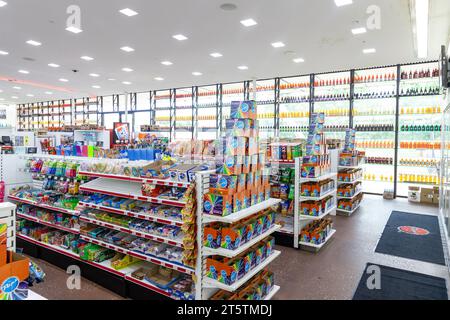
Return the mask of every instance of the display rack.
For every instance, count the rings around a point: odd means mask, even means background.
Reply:
[[[271,207],[279,203],[280,199],[270,199],[225,217],[207,215],[203,213],[203,196],[209,192],[209,176],[216,171],[204,171],[196,174],[197,212],[197,227],[198,258],[195,272],[198,277],[196,288],[196,300],[208,300],[220,289],[230,292],[235,292],[251,279],[259,272],[264,269],[277,258],[282,252],[274,250],[271,255],[237,281],[229,285],[210,278],[206,276],[206,259],[210,256],[236,257],[248,248],[259,241],[266,238],[278,230],[281,226],[275,225],[267,231],[244,245],[235,250],[217,249],[212,249],[204,246],[204,235],[203,230],[206,224],[213,222],[218,222],[230,224],[240,221],[255,214]],[[280,286],[274,286],[271,292],[266,296],[266,300],[271,299],[279,290]]]
[[[355,207],[350,210],[347,210],[337,207],[337,214],[339,215],[346,216],[350,216],[358,210],[361,204],[362,203],[358,203]],[[361,177],[348,181],[341,181],[337,180],[337,184],[338,186],[349,185],[355,186],[356,184],[361,185],[362,179],[362,175],[361,173]],[[357,166],[339,166],[338,169],[338,174],[342,172],[349,169],[363,172],[363,168],[362,164]],[[337,200],[339,203],[339,200],[343,199],[352,200],[359,196],[359,195],[363,193],[363,191],[361,187],[353,196],[337,196]]]
[[[80,201],[77,210],[70,210],[14,196],[9,196],[10,200],[55,212],[59,212],[76,218],[78,222],[73,228],[54,222],[47,221],[23,212],[18,212],[17,218],[23,220],[55,230],[72,234],[87,243],[91,243],[135,259],[136,262],[124,268],[117,269],[113,267],[111,258],[101,262],[90,261],[82,259],[79,254],[69,249],[40,241],[24,234],[17,234],[21,246],[32,256],[41,257],[55,264],[64,266],[71,261],[76,261],[82,268],[92,268],[103,271],[101,276],[95,271],[86,271],[88,278],[124,296],[135,298],[156,298],[154,295],[175,299],[180,299],[170,288],[163,289],[143,279],[136,278],[131,275],[146,263],[153,265],[164,267],[189,276],[195,276],[194,268],[177,261],[147,253],[138,251],[107,242],[83,231],[84,225],[104,228],[108,230],[117,231],[138,238],[145,239],[171,247],[184,250],[184,238],[180,235],[175,238],[133,229],[127,226],[117,224],[113,221],[100,220],[87,214],[91,210],[97,210],[113,215],[130,217],[144,221],[155,222],[159,224],[179,227],[183,226],[183,220],[161,217],[145,213],[123,210],[93,203]],[[96,179],[83,185],[80,191],[105,194],[127,199],[133,199],[147,202],[172,206],[182,207],[187,203],[183,201],[173,201],[151,197],[140,196],[141,183],[153,183],[165,186],[176,186],[182,188],[188,188],[191,184],[177,181],[146,178],[136,178],[92,172],[78,172]],[[57,255],[61,255],[72,260],[65,260]]]

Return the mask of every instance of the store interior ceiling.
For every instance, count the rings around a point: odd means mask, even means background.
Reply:
[[[423,0],[230,0],[167,0],[161,1],[125,0],[3,0],[0,6],[0,104],[27,103],[79,97],[109,95],[114,93],[135,92],[221,83],[360,68],[438,59],[441,45],[450,43],[450,0],[429,0],[428,49],[426,57],[418,58],[415,29],[414,2]],[[366,33],[354,35],[351,29],[366,28]],[[138,14],[128,16],[119,11],[127,8],[133,11]],[[245,26],[240,21],[253,19],[257,25]],[[184,35],[188,39],[176,40],[174,35]],[[335,5],[339,1],[352,3],[340,6]],[[365,53],[364,49],[376,49],[374,53]],[[65,29],[72,26],[72,32]]]

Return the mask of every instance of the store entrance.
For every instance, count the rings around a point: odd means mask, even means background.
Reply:
[[[450,238],[450,167],[449,169],[450,161],[450,104],[448,104],[444,112],[443,117],[442,145],[441,175],[440,202],[440,212],[443,218],[445,226],[445,231],[448,245]]]

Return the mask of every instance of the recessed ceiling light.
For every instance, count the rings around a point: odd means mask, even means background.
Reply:
[[[168,61],[163,61],[160,63],[166,66],[169,66],[173,64],[172,62]]]
[[[60,66],[60,65],[53,63],[49,63],[48,66],[55,68],[61,67]]]
[[[54,92],[46,91],[45,94],[50,95],[54,94],[52,93]]]
[[[92,88],[98,89],[102,88],[98,85],[93,85]]]
[[[20,70],[17,72],[24,74],[29,74],[30,72],[26,70]]]
[[[21,90],[22,88],[19,86],[14,86],[13,89],[17,90]]]
[[[415,8],[414,7],[415,17],[415,30],[417,54],[418,58],[425,58],[428,56],[429,22],[429,0],[417,0],[414,2]]]
[[[5,99],[4,98],[0,98],[0,101],[4,101]]]
[[[94,60],[94,58],[87,56],[82,56],[81,59],[86,61],[90,61]]]
[[[17,96],[13,96],[10,98],[14,99],[18,99],[18,97]]]
[[[101,75],[94,73],[88,74],[92,77],[98,77]]]
[[[116,79],[114,78],[108,78],[108,81],[116,81]]]
[[[5,51],[0,50],[0,55],[8,55],[9,53]]]
[[[252,26],[257,25],[257,22],[255,20],[251,19],[246,19],[239,22],[246,27],[248,27]]]
[[[220,53],[216,52],[214,53],[212,53],[209,55],[215,58],[218,58],[224,56]]]
[[[232,11],[237,9],[237,6],[235,4],[231,3],[225,3],[221,5],[220,4],[220,8],[223,10],[228,11]]]
[[[367,29],[364,27],[360,27],[362,28],[355,28],[351,30],[354,35],[362,34],[367,32]]]
[[[376,49],[374,48],[370,48],[368,49],[364,49],[363,52],[365,54],[369,54],[376,53]]]
[[[123,70],[121,71],[127,72],[131,72],[135,70],[132,69],[127,67],[125,67],[121,69]]]
[[[294,61],[292,62],[298,63],[302,63],[306,61],[302,58],[296,58],[292,60]]]
[[[119,11],[119,12],[125,15],[130,17],[133,16],[137,15],[139,13],[129,8],[126,8]]]
[[[161,77],[155,77],[154,79],[158,81],[162,81],[165,79]]]
[[[283,47],[286,45],[282,42],[275,42],[271,44],[274,48],[278,48]]]
[[[176,34],[178,35],[173,35],[173,38],[180,41],[183,41],[188,39],[187,37],[181,34]]]
[[[32,94],[27,94],[26,96],[30,97],[34,97],[34,95]]]
[[[128,52],[132,52],[136,50],[128,46],[124,46],[124,47],[119,48],[123,51]]]
[[[122,83],[126,85],[131,85],[131,82],[127,81],[123,81]]]
[[[70,81],[64,78],[60,78],[59,81],[63,82],[67,82]]]
[[[248,70],[248,67],[244,65],[240,66],[238,66],[238,69],[243,70]]]
[[[192,72],[192,75],[196,76],[200,76],[203,74],[200,72]]]
[[[8,2],[3,1],[0,1],[0,7],[2,7],[8,4],[6,3]]]
[[[82,30],[76,27],[72,26],[68,27],[64,30],[77,34],[82,32]]]
[[[40,46],[43,44],[39,42],[34,40],[29,40],[25,43],[29,44],[33,46]]]
[[[334,1],[336,5],[337,6],[339,7],[349,5],[353,3],[353,1],[351,0],[334,0]]]

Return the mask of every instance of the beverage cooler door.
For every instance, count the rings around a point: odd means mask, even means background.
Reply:
[[[442,153],[441,176],[440,206],[440,211],[443,216],[445,223],[446,234],[449,241],[450,237],[450,104],[448,104],[444,112],[443,120],[442,141]]]

